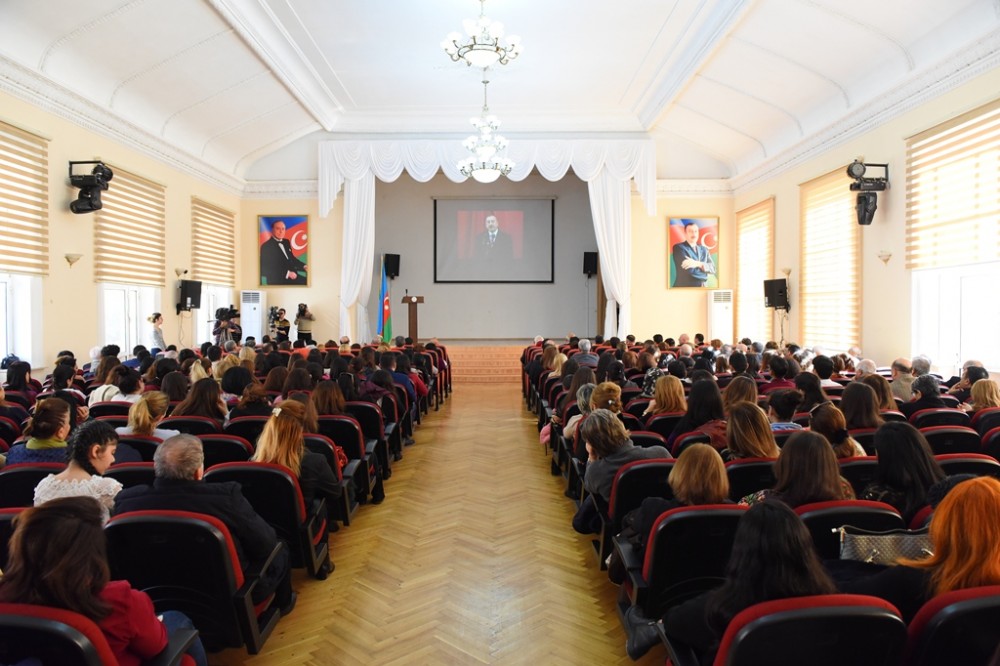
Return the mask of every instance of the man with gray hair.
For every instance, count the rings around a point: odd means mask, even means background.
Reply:
[[[911,402],[905,402],[900,405],[900,411],[909,419],[912,415],[921,410],[943,408],[948,406],[942,401],[938,379],[934,376],[927,373],[914,379],[911,385],[912,397]]]
[[[906,358],[901,357],[894,360],[891,366],[892,376],[891,374],[890,385],[893,396],[905,402],[910,400],[912,396],[911,387],[914,378],[912,366],[910,360]]]
[[[916,377],[929,374],[931,369],[931,361],[926,355],[918,355],[912,359],[912,374]]]
[[[856,367],[855,380],[859,380],[866,375],[873,374],[877,374],[877,367],[874,361],[870,359],[864,359],[857,363]]]
[[[237,482],[204,483],[204,455],[201,441],[192,435],[181,434],[167,439],[157,447],[154,456],[155,479],[152,486],[138,485],[121,491],[115,499],[114,514],[145,510],[180,510],[209,515],[223,521],[232,536],[241,569],[258,568],[272,553],[279,544],[274,529],[257,514],[242,493]],[[259,581],[252,594],[253,604],[259,604],[273,594],[283,616],[294,608],[296,596],[291,587],[289,551],[282,542],[268,568],[262,572]]]
[[[598,356],[591,352],[592,346],[590,339],[580,339],[578,343],[579,352],[572,357],[580,366],[584,366],[592,368],[596,368],[598,363]]]

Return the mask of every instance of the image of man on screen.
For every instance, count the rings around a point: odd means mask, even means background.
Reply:
[[[513,245],[511,237],[507,234],[500,230],[497,215],[489,214],[485,220],[485,231],[476,237],[476,260],[499,264],[512,262],[513,257]]]
[[[271,227],[271,237],[260,246],[260,269],[263,280],[268,285],[306,285],[306,265],[297,258],[293,253],[290,241],[285,237],[286,231],[286,224],[281,220],[277,220]]]
[[[672,259],[675,271],[674,287],[705,287],[710,275],[715,274],[716,269],[711,256],[709,248],[698,243],[699,237],[699,226],[692,221],[684,224],[684,232],[685,240],[674,245],[672,251]]]

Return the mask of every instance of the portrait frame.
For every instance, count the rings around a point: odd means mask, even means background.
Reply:
[[[309,216],[304,214],[290,215],[258,215],[258,285],[262,287],[287,286],[310,286],[309,257]],[[288,241],[287,247],[291,249],[293,259],[288,259],[282,250],[272,243],[274,225],[281,221],[285,227],[283,238]],[[288,277],[289,272],[295,272],[297,277],[293,279]],[[298,268],[297,263],[303,265]]]
[[[667,287],[673,289],[718,289],[720,284],[719,267],[720,232],[718,216],[670,216],[667,221]],[[683,269],[681,265],[688,259],[704,264],[711,262],[711,269],[707,270],[693,266]],[[698,227],[697,239],[693,247],[688,242],[688,228],[691,224]]]

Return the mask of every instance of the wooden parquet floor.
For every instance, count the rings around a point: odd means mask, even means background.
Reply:
[[[300,596],[295,612],[280,622],[259,656],[233,649],[209,656],[212,665],[250,664],[254,666],[353,664],[528,664],[534,665],[631,664],[624,650],[625,637],[615,610],[616,589],[599,570],[588,540],[571,529],[573,504],[563,496],[563,478],[550,476],[548,460],[538,442],[534,418],[525,410],[518,385],[463,384],[416,430],[416,445],[406,448],[404,460],[395,463],[383,505],[360,507],[353,524],[330,536],[335,570],[326,581],[311,580],[301,571],[294,571],[293,583]],[[664,651],[655,648],[642,663],[663,663]]]

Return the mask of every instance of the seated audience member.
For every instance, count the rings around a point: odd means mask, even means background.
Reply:
[[[726,423],[726,447],[721,452],[722,459],[727,462],[747,458],[777,458],[780,452],[777,446],[766,413],[754,402],[737,402],[732,405]]]
[[[267,393],[280,393],[287,378],[289,370],[283,365],[273,367],[267,374],[264,383],[264,388]]]
[[[731,405],[740,402],[750,402],[756,404],[758,399],[758,392],[756,382],[748,377],[744,376],[737,376],[732,379],[722,392],[724,408],[727,414]]]
[[[670,374],[659,377],[655,384],[654,394],[643,413],[647,420],[652,416],[672,413],[683,412],[687,411],[687,403],[682,382],[676,377]]]
[[[616,384],[622,389],[629,388],[637,388],[637,384],[629,379],[626,375],[624,364],[620,361],[614,360],[608,367],[607,376],[606,380]]]
[[[218,382],[211,378],[204,378],[194,383],[187,397],[173,409],[171,416],[197,416],[210,418],[222,423],[228,415],[228,410],[221,398],[221,392]]]
[[[968,402],[970,398],[970,391],[972,387],[977,381],[989,378],[989,371],[985,369],[979,361],[967,361],[964,365],[962,376],[960,380],[949,388],[947,392],[957,398],[960,403]]]
[[[322,511],[318,511],[322,498],[331,501],[341,496],[342,490],[330,466],[322,455],[304,449],[303,426],[306,414],[305,406],[295,400],[289,400],[274,409],[256,444],[256,450],[252,458],[256,462],[277,464],[288,468],[298,479],[304,502],[309,512],[317,515],[318,519],[326,528],[321,536],[321,543],[328,539],[329,525],[329,506],[325,503]],[[320,568],[319,577],[323,580],[333,569],[333,563],[328,559]]]
[[[107,522],[117,494],[123,487],[116,479],[104,478],[104,474],[114,461],[118,438],[111,426],[102,421],[89,421],[80,425],[70,436],[68,445],[69,457],[67,468],[58,474],[50,474],[39,482],[34,491],[34,505],[36,506],[57,498],[87,496],[97,500],[101,507],[102,522]]]
[[[770,357],[769,366],[771,381],[760,387],[761,394],[767,394],[779,389],[787,389],[796,388],[794,383],[786,378],[789,371],[789,365],[788,360],[779,355],[774,355]]]
[[[933,485],[945,479],[945,474],[935,459],[928,443],[923,434],[909,423],[901,422],[887,422],[875,432],[874,442],[878,460],[876,479],[862,491],[860,499],[879,501],[890,504],[898,510],[907,524],[927,502],[927,493]]]
[[[721,394],[715,381],[705,381],[694,382],[691,387],[687,402],[688,408],[684,416],[676,425],[668,438],[668,447],[672,446],[674,441],[681,435],[697,430],[705,432],[713,438],[713,446],[720,450],[725,447],[725,414]]]
[[[113,372],[118,376],[114,381],[120,394],[112,398],[114,401],[122,401],[134,403],[138,401],[143,394],[145,385],[139,372],[132,368],[122,365],[115,368]]]
[[[738,376],[746,374],[748,362],[745,353],[741,351],[733,351],[728,360],[731,371],[734,376]]]
[[[740,519],[726,571],[725,580],[720,587],[672,608],[659,621],[670,641],[691,647],[704,665],[712,663],[727,625],[739,612],[757,603],[786,598],[836,593],[836,587],[818,559],[810,533],[796,514],[783,502],[761,502],[751,507]],[[636,661],[660,640],[654,621],[641,617],[634,605],[626,612],[625,623],[631,629],[626,647],[629,656]]]
[[[909,359],[901,357],[894,360],[890,367],[891,369],[891,377],[890,384],[893,396],[905,402],[911,400],[911,385],[914,380],[914,375],[913,368]]]
[[[1000,585],[1000,481],[991,477],[978,477],[956,484],[938,505],[929,528],[933,554],[924,559],[902,560],[874,576],[854,580],[844,585],[844,592],[877,596],[887,600],[899,609],[904,620],[909,622],[925,602],[940,594],[974,587]]]
[[[159,391],[151,391],[143,394],[140,400],[133,404],[129,410],[128,425],[116,428],[115,432],[120,436],[126,436],[133,435],[149,437],[155,437],[161,440],[180,434],[178,430],[158,428],[159,423],[165,418],[169,404],[166,394]]]
[[[850,430],[880,427],[884,421],[880,414],[880,409],[875,391],[868,385],[862,382],[851,382],[845,388],[838,406],[844,416],[846,423],[846,427]]]
[[[189,511],[213,516],[225,523],[232,536],[241,568],[245,571],[251,566],[266,559],[278,543],[274,529],[263,520],[243,496],[237,482],[203,483],[204,457],[201,440],[191,435],[182,434],[166,440],[158,446],[154,454],[155,480],[152,486],[143,485],[131,487],[120,492],[115,500],[114,515],[143,510],[170,510]],[[288,548],[281,548],[270,565],[262,574],[252,596],[253,604],[259,604],[273,594],[283,616],[291,611],[297,599],[291,586]]]
[[[34,411],[23,433],[29,437],[25,443],[12,446],[7,453],[6,464],[53,462],[65,463],[67,459],[67,438],[71,429],[71,408],[67,402],[57,398],[39,400],[35,405]]]
[[[962,409],[968,412],[976,412],[980,410],[985,409],[1000,407],[1000,388],[995,380],[987,379],[980,379],[973,384],[970,391],[970,401],[962,404]]]
[[[591,367],[582,366],[575,373],[568,389],[557,401],[553,408],[553,414],[551,420],[553,424],[560,424],[562,420],[562,416],[567,406],[576,401],[577,393],[580,387],[586,384],[596,384],[596,376],[594,371]]]
[[[803,396],[802,400],[795,410],[800,413],[809,412],[818,405],[829,402],[829,399],[822,387],[820,383],[820,379],[814,374],[807,372],[801,372],[795,376],[794,382],[794,386]]]
[[[397,366],[397,372],[406,376],[412,383],[418,400],[425,398],[429,395],[429,388],[421,376],[420,372],[415,368],[409,356],[404,353],[399,353],[396,358]]]
[[[930,373],[931,365],[931,359],[924,355],[917,355],[912,360],[912,373],[916,378]]]
[[[875,373],[871,374],[866,374],[860,381],[869,386],[875,391],[878,404],[880,411],[896,411],[900,408],[892,393],[890,383],[881,375]]]
[[[271,416],[272,406],[270,400],[261,384],[254,382],[245,387],[237,403],[229,412],[227,423],[236,418],[248,416]]]
[[[870,374],[877,374],[877,367],[874,361],[870,359],[865,359],[860,361],[857,365],[855,373],[854,380],[857,381]]]
[[[19,425],[29,418],[29,412],[22,406],[16,403],[7,400],[5,390],[0,386],[0,417],[8,418]]]
[[[826,355],[817,355],[812,362],[812,369],[814,374],[819,378],[821,387],[826,388],[838,388],[842,385],[831,379],[835,369],[835,361]]]
[[[276,397],[273,402],[276,406],[289,398],[290,393],[302,392],[307,393],[311,392],[314,386],[312,377],[306,368],[295,368],[289,371],[281,390],[281,395]]]
[[[810,413],[810,430],[823,436],[832,448],[837,458],[846,458],[866,455],[864,448],[850,436],[843,413],[832,403],[824,403],[814,407]]]
[[[189,384],[188,379],[181,371],[173,371],[166,374],[161,381],[161,391],[167,396],[169,401],[177,403],[183,401],[187,396],[189,389]]]
[[[330,380],[326,380],[319,383],[314,391],[310,394],[310,398],[315,408],[318,415],[342,415],[347,413],[345,398],[341,389],[337,382]]]
[[[584,384],[576,391],[577,404],[579,408],[580,412],[571,416],[563,426],[562,433],[566,440],[570,442],[575,441],[578,427],[581,422],[592,410],[592,397],[596,384]]]
[[[74,382],[76,375],[75,366],[62,363],[58,363],[53,370],[52,377],[51,391],[65,390],[73,395],[81,405],[86,403],[86,398],[82,391],[79,390]]]
[[[905,402],[900,406],[900,410],[908,419],[917,412],[924,409],[941,408],[947,407],[941,397],[938,379],[932,375],[926,374],[918,377],[911,383],[912,398],[910,402]]]
[[[229,368],[223,373],[220,384],[222,392],[221,399],[228,404],[237,401],[243,394],[244,389],[249,385],[256,382],[250,369],[240,366],[234,366]]]
[[[102,525],[102,507],[90,497],[65,497],[25,510],[15,520],[15,528],[9,547],[9,562],[0,581],[0,601],[48,606],[68,610],[82,615],[98,624],[120,666],[137,666],[150,660],[165,649],[170,634],[179,629],[194,628],[189,618],[178,611],[165,611],[158,615],[146,593],[133,589],[127,581],[110,581],[105,540]],[[207,666],[207,659],[200,641],[197,637],[187,653],[197,666]]]
[[[98,402],[120,400],[121,393],[118,389],[117,385],[120,375],[116,370],[121,366],[120,360],[113,356],[103,356],[93,378],[101,384],[95,388],[88,394],[87,402],[89,407]]]
[[[573,356],[580,366],[587,366],[592,369],[596,368],[599,358],[598,356],[591,351],[592,345],[591,341],[587,339],[581,339],[578,343],[579,352]]]
[[[636,460],[659,458],[671,458],[669,453],[663,446],[638,447],[633,444],[623,423],[614,412],[603,408],[595,408],[579,427],[579,435],[585,444],[589,457],[584,479],[584,487],[590,493],[602,499],[605,503],[609,501],[614,477],[623,465]],[[593,502],[587,501],[582,503],[573,521],[574,529],[581,533],[594,533],[599,527],[598,515]],[[595,390],[596,394],[602,385]]]
[[[6,377],[3,387],[6,391],[19,392],[25,395],[29,402],[34,402],[39,391],[37,386],[33,382],[31,375],[31,368],[30,364],[24,361],[15,361],[7,368]]]
[[[607,381],[607,373],[608,367],[613,361],[617,360],[615,354],[609,351],[605,351],[599,356],[597,365],[594,371],[597,382]],[[623,375],[624,373],[624,364],[623,366]]]
[[[801,430],[802,426],[792,420],[798,405],[802,400],[802,394],[794,389],[782,389],[772,392],[768,397],[768,416],[772,432]]]
[[[848,499],[855,499],[855,494],[850,483],[841,476],[837,460],[825,438],[816,433],[801,431],[791,435],[780,453],[774,465],[776,480],[774,488],[762,490],[742,498],[740,503],[750,505],[767,500],[779,500],[794,508],[808,503]]]
[[[398,370],[398,361],[399,353],[390,351],[382,354],[379,360],[379,367],[384,370],[388,371],[391,375],[395,385],[401,386],[405,389],[410,401],[410,405],[415,405],[418,397],[414,386],[408,372],[405,373]]]

